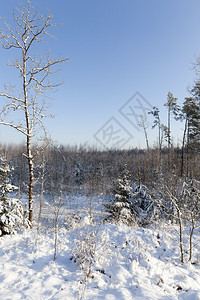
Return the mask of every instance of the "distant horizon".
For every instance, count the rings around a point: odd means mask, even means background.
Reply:
[[[70,144],[58,143],[54,142],[56,143],[51,143],[47,146],[51,146],[56,149],[57,148],[60,150],[59,148],[62,147],[67,149],[68,148],[73,151],[74,149],[83,150],[81,149],[85,150],[102,152],[117,151],[132,151],[136,150],[141,151],[148,151],[148,148],[146,147],[140,148],[142,147],[134,146],[130,146],[126,148],[104,148],[99,145],[83,143],[84,144]],[[26,140],[19,142],[4,142],[0,141],[0,146],[7,147],[9,148],[10,147],[26,146]],[[159,146],[154,144],[155,145],[150,146],[149,149],[150,151],[155,150],[155,151],[159,149]],[[168,151],[168,149],[167,142],[162,146],[161,150],[164,151]],[[169,149],[181,149],[181,146],[178,144],[174,145],[171,145],[173,146]],[[39,146],[42,146],[42,144],[39,144]],[[34,144],[33,147],[37,145],[35,144]]]

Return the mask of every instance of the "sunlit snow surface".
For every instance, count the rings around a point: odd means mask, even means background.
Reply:
[[[84,216],[77,219],[70,219],[62,227],[59,232],[59,238],[56,262],[53,262],[54,246],[53,229],[50,222],[43,224],[38,240],[37,248],[35,245],[36,229],[20,233],[13,236],[5,236],[0,239],[0,299],[9,300],[26,299],[30,300],[49,299],[96,299],[109,300],[150,299],[154,300],[179,299],[196,300],[200,299],[200,254],[199,233],[197,229],[194,235],[194,247],[192,264],[187,262],[189,254],[185,253],[185,265],[181,264],[176,226],[160,224],[155,224],[148,228],[128,228],[122,225],[107,224],[90,226],[90,217]],[[86,248],[85,254],[91,249],[95,251],[91,261],[91,272],[89,278],[85,281],[86,275],[85,271],[81,270],[74,258],[77,254],[78,246],[81,240],[81,246]],[[84,244],[85,239],[92,234],[93,239],[89,239],[89,244]],[[68,218],[66,210],[63,214],[63,220]],[[89,207],[85,201],[85,209]],[[185,244],[186,251],[189,244]],[[69,226],[71,220],[73,225]]]

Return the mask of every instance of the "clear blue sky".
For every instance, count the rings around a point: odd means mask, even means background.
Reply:
[[[50,111],[55,114],[55,118],[46,122],[48,131],[54,141],[64,144],[98,144],[94,136],[104,125],[112,117],[134,136],[126,146],[139,147],[145,146],[143,134],[138,132],[131,123],[120,114],[119,110],[130,97],[138,91],[153,106],[158,106],[162,111],[161,116],[164,124],[167,118],[166,109],[162,107],[166,101],[168,91],[172,91],[181,103],[187,95],[187,87],[192,85],[195,76],[192,66],[196,55],[200,55],[200,0],[170,0],[166,1],[154,0],[83,0],[48,0],[36,1],[32,0],[32,3],[36,3],[44,14],[48,8],[53,15],[54,22],[63,26],[55,29],[56,40],[51,40],[47,46],[53,56],[69,56],[70,61],[62,65],[60,74],[58,78],[64,79],[64,84],[52,95],[53,99]],[[6,66],[9,53],[5,54],[5,50],[0,49],[0,88],[5,83],[16,81],[12,75],[12,69]],[[12,9],[16,7],[16,0],[0,1],[0,15],[9,21],[12,16]],[[20,135],[16,136],[13,130],[6,131],[5,127],[0,127],[0,139],[7,142],[24,140]],[[155,130],[148,128],[149,136],[152,143],[156,140]],[[177,135],[174,123],[174,141],[177,142]]]

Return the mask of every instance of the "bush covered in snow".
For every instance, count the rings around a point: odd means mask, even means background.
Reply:
[[[114,198],[109,204],[105,204],[105,206],[109,215],[106,218],[107,221],[121,222],[128,226],[136,224],[143,226],[148,224],[154,219],[156,219],[156,215],[159,215],[157,202],[154,199],[154,194],[144,185],[132,184],[129,178],[129,172],[126,164],[122,171],[122,176],[116,182],[114,190]]]
[[[15,229],[20,227],[24,225],[24,215],[23,208],[21,204],[18,200],[19,199],[12,198],[14,199],[8,198],[7,199],[1,200],[0,201],[0,235],[10,234],[15,233]]]
[[[2,158],[0,160],[1,167],[0,165],[0,236],[7,234],[10,234],[15,233],[16,229],[22,227],[20,226],[24,226],[28,227],[30,225],[29,224],[28,220],[24,217],[24,213],[23,208],[21,202],[17,199],[8,197],[8,193],[12,192],[13,190],[17,189],[16,187],[8,183],[8,175],[10,171],[10,170],[7,164],[6,159]]]
[[[134,185],[133,190],[132,199],[132,204],[136,213],[136,217],[137,221],[140,225],[145,225],[152,221],[156,219],[159,212],[158,206],[154,198],[154,194],[144,185]]]
[[[116,182],[116,184],[114,190],[114,195],[115,199],[110,203],[105,205],[108,213],[109,213],[109,215],[106,219],[109,221],[120,222],[124,223],[126,225],[131,225],[135,224],[136,220],[136,214],[132,203],[131,198],[133,195],[133,190],[129,177],[129,172],[127,168],[127,165],[123,166],[122,175]]]

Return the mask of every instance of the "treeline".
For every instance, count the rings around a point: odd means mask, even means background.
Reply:
[[[60,191],[71,194],[97,194],[102,193],[107,194],[111,193],[114,183],[120,177],[124,165],[127,164],[132,181],[139,185],[143,184],[150,188],[161,178],[165,181],[165,184],[170,184],[172,176],[178,180],[181,176],[184,180],[191,178],[199,180],[200,168],[199,162],[200,156],[198,149],[187,149],[187,155],[183,155],[183,150],[180,146],[175,148],[171,146],[169,150],[166,146],[160,151],[159,147],[146,150],[138,149],[101,151],[93,148],[62,146],[56,147],[50,144],[46,148],[36,149],[40,155],[35,156],[34,173],[35,182],[34,187],[35,192],[40,192],[42,179],[43,183],[44,192],[49,193],[59,193]],[[25,155],[26,149],[24,145],[16,145],[11,144],[7,145],[1,145],[1,151],[6,157],[12,171],[12,175],[11,180],[13,184],[19,187],[21,191],[28,192],[29,174]]]

